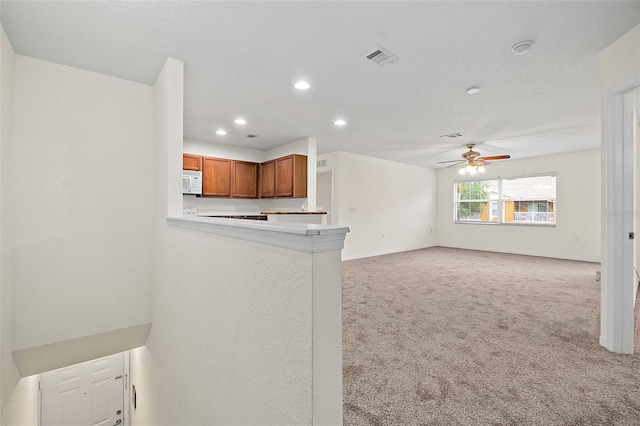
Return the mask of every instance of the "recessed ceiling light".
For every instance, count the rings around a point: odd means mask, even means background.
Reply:
[[[310,88],[310,84],[305,81],[299,81],[295,83],[294,87],[299,90],[306,90]]]
[[[234,121],[236,124],[243,125],[247,123],[245,119],[241,118],[239,118]]]
[[[527,40],[519,42],[512,46],[512,52],[516,55],[522,55],[526,53],[531,49],[534,44],[534,42],[530,40]]]
[[[346,124],[346,121],[342,119],[339,119],[335,121],[334,124],[338,126],[342,126]]]
[[[222,129],[218,129],[216,132],[216,134],[221,135],[226,135],[227,133],[226,131]]]
[[[470,94],[474,94],[479,92],[481,89],[481,87],[479,86],[473,86],[466,89],[466,93]]]

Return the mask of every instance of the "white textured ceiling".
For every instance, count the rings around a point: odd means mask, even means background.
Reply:
[[[17,53],[153,85],[167,56],[185,62],[185,137],[266,150],[309,135],[318,139],[318,153],[340,150],[432,167],[439,160],[457,159],[468,142],[483,142],[477,149],[484,155],[509,153],[516,158],[599,148],[600,144],[599,52],[640,22],[640,1],[518,1],[328,2],[324,1],[274,2],[225,1],[207,2],[171,1],[167,2],[5,1],[0,2],[1,21]],[[362,57],[379,44],[401,58],[395,63],[381,68]],[[511,53],[512,44],[527,39],[535,40],[535,47],[526,55],[516,56]],[[304,93],[293,89],[293,82],[305,78],[313,87]],[[463,132],[465,137],[446,142],[438,136],[454,132]],[[480,85],[484,90],[474,95],[465,94],[466,87]],[[238,115],[247,118],[248,124],[241,127],[232,122]],[[332,124],[339,116],[349,123],[342,128]],[[213,133],[222,126],[229,132],[224,138]],[[245,137],[249,133],[260,135],[255,140]]]

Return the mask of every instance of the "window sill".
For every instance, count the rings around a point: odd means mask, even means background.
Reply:
[[[469,221],[454,221],[453,224],[476,225],[504,226],[527,227],[536,227],[551,228],[555,228],[557,224],[535,223],[507,223],[487,222],[483,222],[477,221],[479,222]]]

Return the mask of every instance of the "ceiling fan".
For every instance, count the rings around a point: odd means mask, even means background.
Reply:
[[[462,160],[441,161],[437,163],[455,163],[446,167],[452,167],[466,163],[466,165],[463,165],[458,174],[471,174],[482,173],[485,171],[484,166],[489,164],[489,160],[509,159],[510,155],[485,156],[481,156],[479,152],[473,150],[476,144],[467,144],[466,146],[470,150],[462,154]]]

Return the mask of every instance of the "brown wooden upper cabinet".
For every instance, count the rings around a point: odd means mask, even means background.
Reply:
[[[302,155],[293,154],[275,160],[275,198],[282,198],[288,197],[292,198],[305,198],[307,195],[307,157]]]
[[[232,192],[231,194],[232,198],[258,198],[258,164],[256,163],[233,160],[232,163]]]
[[[260,198],[275,198],[275,160],[271,160],[261,164],[260,170],[261,190]]]
[[[183,154],[183,170],[202,171],[202,156],[184,153]]]
[[[212,157],[202,157],[203,167],[203,182],[202,195],[206,196],[231,197],[231,178],[232,160]]]
[[[202,196],[234,198],[305,198],[307,194],[307,157],[303,155],[293,154],[260,164],[256,163],[222,158],[183,154],[183,166],[185,170],[201,170],[203,185]]]

